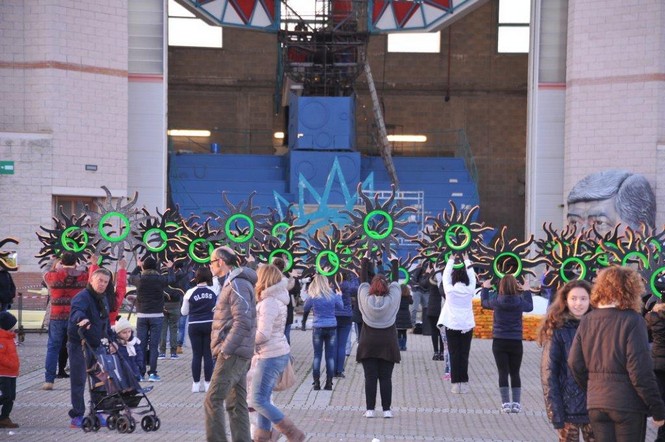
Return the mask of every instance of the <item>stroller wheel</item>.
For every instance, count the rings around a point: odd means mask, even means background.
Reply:
[[[125,433],[129,432],[130,423],[128,418],[125,416],[121,416],[119,417],[118,417],[116,425],[117,425],[117,429],[119,433]]]
[[[118,416],[114,414],[111,414],[107,419],[107,426],[110,431],[112,431],[116,429],[117,427]]]
[[[98,416],[96,415],[91,418],[92,422],[92,431],[97,432],[101,427],[101,422]]]
[[[131,433],[135,431],[136,427],[136,423],[133,418],[129,417],[129,426],[128,433]]]
[[[155,426],[155,424],[153,416],[149,415],[148,416],[144,416],[141,421],[141,428],[146,432],[153,431]]]
[[[160,419],[156,416],[154,416],[154,424],[153,431],[158,431],[161,425],[161,423]]]
[[[89,432],[93,430],[93,422],[91,418],[87,416],[85,416],[82,420],[81,425],[81,427],[85,433]]]

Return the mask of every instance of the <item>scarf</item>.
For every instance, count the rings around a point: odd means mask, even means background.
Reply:
[[[105,293],[100,294],[95,291],[91,285],[92,284],[87,284],[86,288],[96,302],[99,312],[100,318],[105,319],[109,318],[109,313],[106,306],[104,302],[105,297]]]

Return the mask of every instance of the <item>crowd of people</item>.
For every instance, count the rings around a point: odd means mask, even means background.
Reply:
[[[232,440],[270,441],[280,432],[290,441],[304,441],[305,433],[272,402],[272,395],[291,365],[290,331],[299,294],[304,294],[302,329],[312,315],[312,389],[333,390],[333,378],[343,379],[353,325],[357,336],[356,362],[363,364],[366,418],[374,418],[378,388],[383,418],[392,418],[392,374],[407,348],[407,330],[428,327],[432,338],[433,359],[447,362],[453,394],[466,394],[471,390],[468,368],[475,322],[472,302],[478,283],[472,262],[466,254],[450,256],[442,272],[435,272],[432,265],[418,268],[409,284],[398,282],[397,261],[392,261],[390,270],[382,272],[364,258],[358,274],[346,274],[340,285],[318,273],[302,279],[285,272],[286,262],[281,257],[268,264],[243,263],[232,248],[220,247],[212,251],[209,266],[175,268],[171,262],[160,263],[150,256],[138,261],[137,269],[127,276],[126,261],[119,261],[116,274],[97,265],[97,257],[92,256],[88,268],[80,267],[74,254],[64,251],[44,275],[51,299],[43,390],[52,390],[58,374],[58,364],[64,345],[69,365],[72,427],[80,427],[85,413],[84,392],[89,361],[80,344],[82,337],[93,348],[105,347],[126,359],[137,381],[160,382],[156,364],[168,354],[176,360],[183,343],[180,319],[185,318],[192,352],[192,393],[204,392],[205,429],[207,440],[226,440],[226,413]],[[665,440],[665,303],[658,302],[646,313],[641,299],[646,290],[639,274],[628,267],[609,267],[599,272],[593,284],[580,280],[569,281],[553,294],[536,341],[542,346],[541,379],[546,412],[561,441],[645,440],[648,415],[659,428],[657,440]],[[480,282],[480,301],[483,308],[493,310],[492,350],[497,368],[499,409],[506,414],[522,412],[520,370],[523,353],[523,313],[533,310],[533,294],[511,274]],[[15,318],[7,311],[12,304],[3,301],[0,317],[0,428],[17,428],[9,416],[15,399],[19,363],[15,345]],[[136,329],[120,312],[128,282],[136,286]],[[256,411],[253,435],[249,414]]]

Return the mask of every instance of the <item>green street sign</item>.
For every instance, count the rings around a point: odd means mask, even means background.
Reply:
[[[0,161],[0,174],[14,174],[14,161]]]

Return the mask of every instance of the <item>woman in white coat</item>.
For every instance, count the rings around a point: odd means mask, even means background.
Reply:
[[[446,299],[437,326],[445,328],[446,335],[450,357],[450,371],[452,386],[452,393],[461,394],[468,393],[468,365],[470,349],[475,323],[472,305],[472,300],[476,286],[476,276],[467,254],[463,254],[464,266],[459,268],[455,268],[455,255],[451,254],[443,272],[442,281]]]

